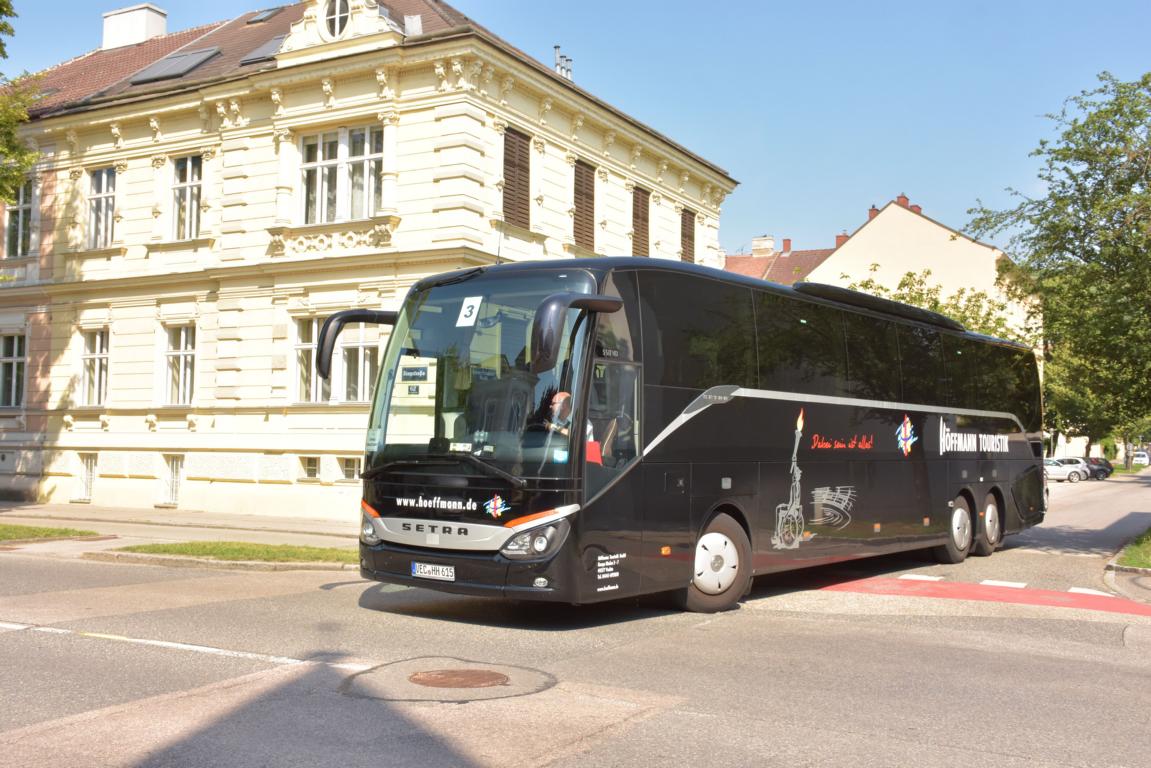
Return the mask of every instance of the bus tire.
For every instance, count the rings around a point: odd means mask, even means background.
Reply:
[[[741,525],[729,515],[722,513],[712,519],[696,543],[691,583],[679,593],[677,603],[687,611],[705,613],[719,612],[734,607],[750,588],[752,576],[752,557],[750,541]]]
[[[960,495],[954,499],[950,512],[947,538],[944,544],[934,548],[933,552],[938,562],[948,564],[955,564],[963,561],[967,556],[971,548],[973,537],[973,531],[972,516],[969,503],[964,496]]]
[[[972,552],[978,556],[991,556],[1002,542],[1003,535],[1002,522],[1002,514],[999,508],[998,499],[994,493],[987,493],[983,503],[981,521],[978,532],[976,534]]]

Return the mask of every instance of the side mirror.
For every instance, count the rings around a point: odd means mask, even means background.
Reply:
[[[322,378],[328,379],[331,371],[331,363],[334,351],[336,339],[343,328],[349,323],[362,322],[371,323],[379,325],[395,325],[399,313],[395,311],[363,310],[356,309],[340,311],[330,316],[324,321],[319,334],[316,365],[317,371]]]
[[[592,312],[611,313],[621,310],[623,303],[622,299],[608,296],[571,293],[554,293],[542,301],[536,311],[533,323],[531,341],[531,371],[538,374],[551,370],[555,366],[561,342],[566,313],[570,309],[584,309]]]

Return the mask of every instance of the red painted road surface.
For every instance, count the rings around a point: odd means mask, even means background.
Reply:
[[[966,600],[1058,607],[1146,616],[1151,616],[1151,606],[1124,598],[1036,589],[1016,588],[957,582],[929,582],[877,577],[840,583],[821,588],[826,591]]]

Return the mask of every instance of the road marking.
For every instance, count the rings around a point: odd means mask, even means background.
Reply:
[[[1027,587],[1026,583],[1008,581],[992,580],[984,580],[979,583],[985,586],[1002,587],[1017,589],[1022,589]]]
[[[938,598],[1067,608],[1133,615],[1151,616],[1151,605],[1137,602],[1117,596],[1105,596],[1030,588],[1026,589],[1008,588],[993,585],[958,582],[929,582],[911,581],[888,577],[872,577],[823,587],[822,591],[928,598]]]
[[[192,652],[201,654],[258,661],[281,666],[296,665],[310,663],[308,660],[192,644],[132,637],[103,633],[78,631],[46,626],[0,622],[0,629],[31,631],[36,632],[118,642],[151,647]],[[337,669],[361,672],[370,669],[376,665],[356,662],[321,662],[326,666]]]
[[[1073,587],[1068,590],[1069,592],[1077,594],[1091,595],[1107,597],[1114,597],[1116,596],[1112,593],[1086,588]]]
[[[930,581],[928,582],[942,581],[944,577],[940,576],[927,575],[923,574],[904,574],[899,576],[899,579],[919,581]]]

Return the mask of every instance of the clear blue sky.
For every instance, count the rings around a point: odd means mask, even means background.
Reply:
[[[644,0],[452,0],[454,6],[521,49],[550,65],[555,43],[573,58],[576,83],[728,171],[741,184],[723,206],[720,243],[731,253],[745,248],[760,233],[792,238],[794,248],[830,247],[836,233],[861,226],[871,203],[881,205],[903,192],[935,219],[960,229],[977,199],[998,207],[1009,203],[1004,187],[1036,192],[1031,151],[1051,130],[1043,114],[1058,110],[1066,97],[1092,86],[1103,69],[1130,80],[1151,69],[1145,32],[1151,27],[1151,3],[1144,1],[960,0],[950,3],[791,2]],[[134,0],[14,0],[18,18],[4,71],[36,70],[99,46],[103,12],[133,4]],[[277,4],[276,0],[151,0],[169,12],[170,31]]]

